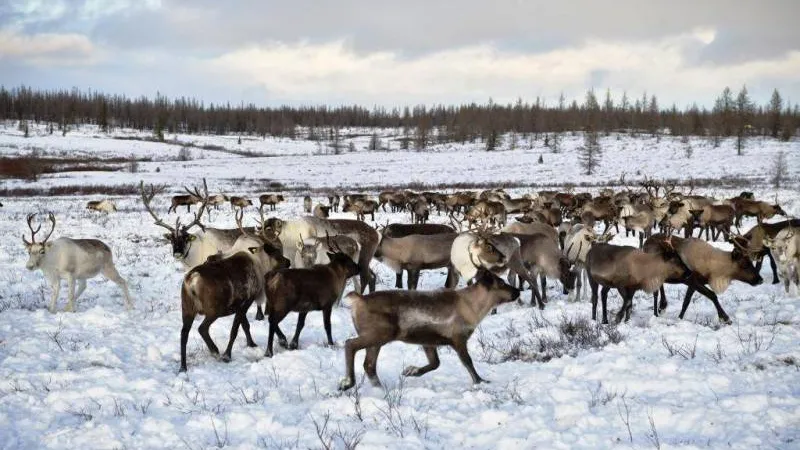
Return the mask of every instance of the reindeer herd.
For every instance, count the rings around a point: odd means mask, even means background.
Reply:
[[[255,347],[246,312],[256,303],[256,320],[268,321],[267,358],[272,356],[275,336],[282,348],[297,349],[308,312],[321,311],[328,344],[332,345],[331,310],[342,298],[346,283],[352,278],[355,290],[347,296],[357,336],[345,342],[346,376],[339,387],[346,390],[354,385],[354,354],[365,349],[364,371],[372,383],[379,384],[376,367],[380,347],[394,340],[423,346],[429,364],[422,367],[410,366],[403,371],[404,376],[419,376],[439,367],[438,346],[452,346],[475,383],[481,382],[467,350],[467,340],[483,318],[500,304],[517,300],[526,282],[531,290],[531,304],[543,309],[547,306],[547,280],[556,280],[572,301],[585,298],[587,283],[590,291],[592,318],[597,321],[598,299],[602,307],[602,323],[608,323],[607,297],[614,288],[623,302],[615,321],[630,320],[634,294],[640,290],[653,295],[653,315],[663,314],[668,305],[663,284],[684,284],[687,288],[679,315],[682,320],[695,292],[707,297],[714,305],[721,323],[731,323],[718,298],[734,280],[756,286],[764,281],[759,274],[764,257],[769,259],[775,284],[782,278],[787,293],[800,285],[800,219],[765,222],[777,215],[787,216],[777,202],[757,201],[749,191],[727,200],[679,192],[676,187],[646,179],[635,189],[618,190],[604,189],[598,194],[544,191],[513,199],[502,189],[452,193],[397,191],[381,192],[376,200],[365,194],[330,194],[327,204],[314,205],[310,196],[303,198],[304,216],[286,220],[266,216],[263,209],[273,210],[285,198],[279,194],[261,194],[255,226],[244,226],[245,209],[253,204],[248,198],[209,194],[205,179],[202,186],[172,198],[167,214],[199,204],[191,222],[170,224],[160,218],[152,206],[158,190],[140,183],[141,202],[157,226],[164,228],[174,257],[187,269],[180,287],[182,319],[180,371],[186,371],[186,343],[197,314],[205,317],[197,330],[211,353],[228,362],[240,326],[250,347]],[[34,228],[34,215],[27,216],[32,240],[23,239],[29,255],[28,270],[41,269],[53,288],[50,310],[54,312],[61,278],[68,280],[70,312],[86,286],[86,280],[100,273],[121,286],[127,307],[132,307],[126,283],[115,269],[110,248],[99,240],[59,238],[49,242],[57,221],[50,213],[50,231],[39,243],[34,240],[42,225]],[[212,228],[203,223],[204,213],[229,201],[238,227],[231,229]],[[234,315],[228,345],[221,356],[208,331],[216,318]],[[421,270],[448,270],[443,290],[417,291]],[[369,267],[374,258],[395,273],[395,289],[376,291],[377,276]],[[411,223],[374,224],[376,212],[388,211],[409,214]],[[637,248],[609,243],[620,229],[638,236]],[[280,322],[291,312],[299,313],[292,340],[281,331]],[[117,210],[111,201],[90,202],[87,208],[107,212]],[[733,244],[733,251],[724,251],[708,243],[721,237]],[[738,231],[744,217],[756,218],[756,224],[744,234]],[[355,213],[355,219],[330,218],[330,212]],[[427,223],[434,213],[449,223]],[[462,278],[467,281],[467,288],[455,289]]]

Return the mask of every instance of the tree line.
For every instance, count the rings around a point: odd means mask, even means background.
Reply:
[[[164,133],[183,133],[268,135],[322,139],[344,127],[381,127],[402,129],[401,147],[408,148],[409,144],[419,148],[438,141],[469,141],[496,142],[498,135],[506,133],[528,135],[534,138],[567,132],[573,132],[650,134],[656,136],[664,132],[680,136],[707,136],[716,140],[726,137],[735,137],[743,142],[747,136],[768,136],[785,140],[790,140],[800,126],[800,111],[797,104],[791,105],[775,89],[768,104],[759,105],[752,101],[745,86],[736,94],[726,86],[710,109],[696,104],[680,109],[674,104],[664,107],[653,94],[632,98],[625,94],[615,102],[609,90],[600,96],[593,90],[588,91],[583,102],[567,101],[562,93],[557,102],[548,104],[540,99],[499,104],[489,99],[486,104],[441,105],[386,108],[382,107],[338,106],[257,107],[253,104],[207,103],[194,98],[168,98],[158,92],[154,98],[109,94],[88,90],[42,90],[24,86],[8,88],[0,85],[0,120],[17,120],[21,122],[48,123],[64,134],[77,124],[95,124],[105,131],[121,128],[152,130],[156,138],[164,140]]]

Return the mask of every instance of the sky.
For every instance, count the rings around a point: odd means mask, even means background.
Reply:
[[[388,106],[499,102],[532,101],[538,96],[552,104],[562,92],[568,99],[583,99],[588,88],[603,94],[609,89],[614,99],[656,94],[662,106],[676,104],[680,109],[694,102],[709,107],[726,85],[736,92],[745,85],[755,102],[766,103],[776,87],[792,103],[800,101],[800,0],[673,0],[667,1],[621,0],[526,1],[520,0],[407,0],[401,1],[311,0],[1,0],[0,5],[0,84],[9,87],[23,84],[37,88],[77,88],[137,96],[188,96],[208,102],[254,103],[261,106],[358,104]]]

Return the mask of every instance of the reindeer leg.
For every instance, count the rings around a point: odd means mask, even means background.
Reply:
[[[408,366],[403,370],[403,376],[410,377],[408,376],[418,377],[434,370],[438,368],[440,364],[438,353],[436,346],[422,346],[428,360],[428,365],[422,367]]]
[[[660,286],[660,291],[661,299],[658,306],[658,313],[661,314],[667,309],[668,304],[667,299],[665,293],[665,289],[663,285],[663,283],[661,287]]]
[[[382,346],[371,346],[366,348],[366,353],[363,366],[365,373],[373,386],[379,387],[381,384],[379,379],[377,375],[377,361],[381,347]]]
[[[298,318],[295,333],[292,340],[289,344],[288,349],[290,350],[294,350],[298,349],[299,337],[303,327],[304,327],[307,312],[300,312]]]
[[[51,300],[49,310],[52,314],[56,312],[56,302],[59,295],[61,285],[60,278],[56,277],[49,278],[49,283],[51,287],[52,292],[51,296]]]
[[[250,331],[250,325],[248,320],[246,316],[246,312],[248,308],[244,308],[240,321],[240,325],[245,335],[247,342],[247,347],[257,347],[257,345],[252,338]]]
[[[474,367],[473,362],[468,352],[466,339],[460,336],[451,344],[458,355],[462,363],[470,374],[474,384],[485,383],[488,381],[480,377],[477,373]]]
[[[209,329],[211,325],[216,319],[216,317],[206,316],[202,323],[198,328],[198,331],[201,336],[206,344],[210,352],[216,356],[220,354],[218,349],[212,340],[209,333]]]
[[[345,390],[349,389],[355,385],[354,362],[355,353],[362,349],[375,346],[379,347],[385,344],[389,340],[382,340],[376,336],[357,336],[357,337],[349,339],[345,342],[345,369],[346,377],[339,383],[339,390]]]
[[[395,288],[400,289],[404,288],[403,287],[402,281],[403,277],[403,271],[401,268],[400,272],[395,273],[396,279]]]
[[[265,316],[264,315],[262,308],[260,304],[257,304],[257,310],[255,318],[255,320],[259,321],[263,321]]]
[[[772,270],[773,276],[773,280],[772,284],[777,284],[780,282],[778,276],[776,263],[771,251],[767,250],[767,255],[769,258],[770,262],[770,266]]]
[[[608,324],[607,313],[607,300],[608,294],[611,288],[610,286],[603,286],[601,290],[602,302],[602,324]]]
[[[598,292],[598,284],[590,277],[588,277],[588,280],[591,292],[592,316],[592,320],[597,321],[597,314]]]
[[[331,306],[329,306],[322,310],[323,320],[324,327],[329,346],[334,346],[335,344],[332,337],[331,318],[331,314],[332,310]]]
[[[547,302],[546,293],[546,276],[543,274],[541,274],[540,277],[541,286],[542,302]]]
[[[225,351],[221,356],[221,360],[226,363],[231,361],[231,354],[233,345],[238,334],[239,327],[241,323],[241,312],[237,312],[234,317],[233,323],[231,328],[229,341]]]
[[[73,275],[68,275],[67,279],[68,289],[68,302],[64,310],[66,312],[75,312],[75,306],[74,302],[75,298],[75,279]]]
[[[180,337],[181,353],[181,363],[180,367],[179,372],[186,372],[187,369],[186,364],[186,348],[188,340],[188,336],[194,320],[196,314],[183,314],[183,325],[181,331]]]
[[[730,324],[732,323],[729,317],[720,304],[717,295],[710,289],[704,285],[699,283],[697,283],[689,288],[695,290],[702,295],[708,298],[714,305],[717,312],[719,321],[724,324]],[[681,314],[680,318],[683,319],[683,314]],[[687,295],[689,292],[687,289]]]
[[[690,283],[686,286],[688,286],[687,291],[684,298],[681,310],[679,314],[679,319],[683,319],[686,311],[691,300],[692,296],[696,289],[696,284]]]
[[[86,279],[82,279],[82,278],[77,280],[77,291],[75,295],[75,302],[80,297],[85,290],[87,285]]]
[[[104,268],[103,272],[103,276],[110,280],[116,284],[122,289],[124,297],[126,308],[129,310],[133,308],[132,301],[131,301],[127,283],[124,278],[120,275],[113,264],[109,262]]]

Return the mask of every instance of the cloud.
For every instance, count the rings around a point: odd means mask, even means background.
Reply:
[[[61,65],[92,64],[96,62],[99,56],[99,52],[87,37],[79,34],[63,34],[45,33],[33,35],[23,35],[7,29],[0,31],[0,60],[15,59],[38,65]]]
[[[696,66],[689,64],[687,55],[697,55],[712,41],[713,31],[701,30],[657,40],[637,42],[589,40],[582,44],[536,54],[503,50],[494,45],[479,45],[441,51],[408,59],[391,51],[357,52],[344,40],[321,44],[304,42],[292,44],[276,42],[236,50],[210,60],[209,70],[237,85],[260,86],[277,95],[313,102],[332,93],[360,102],[386,104],[486,101],[490,96],[500,102],[512,101],[518,97],[530,99],[540,94],[552,101],[563,91],[570,97],[581,99],[587,88],[612,88],[618,98],[622,91],[637,92],[671,93],[666,99],[683,104],[700,99],[710,101],[725,84],[736,87],[765,76],[775,79],[791,79],[800,69],[800,53],[796,52],[782,59],[767,61],[754,61],[725,66]]]

